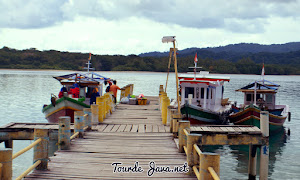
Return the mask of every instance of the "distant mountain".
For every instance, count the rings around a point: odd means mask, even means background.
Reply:
[[[225,59],[226,59],[234,61],[239,58],[242,57],[264,52],[265,53],[287,53],[293,51],[299,51],[300,49],[300,42],[289,42],[291,43],[282,44],[278,44],[264,45],[252,43],[246,43],[232,44],[225,46],[216,47],[198,48],[189,48],[181,50],[178,51],[178,56],[186,56],[195,55],[196,51],[202,58]],[[159,57],[168,56],[169,52],[150,52],[146,53],[143,53],[138,56],[145,57]]]

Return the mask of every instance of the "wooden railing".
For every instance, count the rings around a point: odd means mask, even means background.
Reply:
[[[133,87],[134,85],[133,84],[129,84],[121,88],[120,100],[121,99],[124,97],[127,97],[129,95],[133,95]]]
[[[220,160],[220,155],[215,153],[203,153],[200,149],[197,144],[201,136],[202,135],[196,134],[190,134],[190,121],[182,121],[181,114],[177,113],[177,111],[171,111],[176,108],[170,106],[170,101],[167,95],[168,94],[163,91],[163,87],[164,86],[160,85],[159,92],[159,100],[160,108],[162,115],[162,123],[165,125],[170,123],[170,131],[173,132],[174,137],[178,136],[179,142],[179,152],[185,153],[187,157],[187,161],[190,168],[194,173],[198,179],[210,179],[219,180]],[[171,117],[168,120],[168,116]]]
[[[83,138],[85,131],[91,130],[92,124],[97,124],[103,122],[104,118],[105,118],[114,111],[114,105],[111,93],[107,93],[102,96],[96,98],[96,104],[91,105],[91,108],[84,108],[83,111],[74,111],[74,132],[71,136],[70,123],[70,117],[66,116],[59,117],[58,148],[60,150],[66,150],[70,149],[71,140],[78,137]],[[12,155],[12,149],[10,148],[0,149],[0,179],[8,180],[12,179],[12,160],[16,158],[26,152],[32,148],[34,148],[34,156],[33,165],[31,166],[16,179],[21,179],[23,178],[34,169],[41,170],[47,170],[48,166],[49,129],[34,129],[34,137],[35,141],[25,148],[16,153]],[[129,92],[132,92],[133,85],[127,85],[127,90],[129,87]]]

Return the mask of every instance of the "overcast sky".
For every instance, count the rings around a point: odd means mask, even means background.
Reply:
[[[162,44],[161,37],[168,35],[176,35],[179,50],[192,47],[213,47],[244,42],[248,43],[277,44],[300,41],[300,0],[46,0],[0,0],[0,49],[4,46],[17,49],[37,48],[39,50],[48,50],[52,49],[61,51],[84,52],[90,52],[94,54],[138,54],[153,51],[168,51],[172,44]]]

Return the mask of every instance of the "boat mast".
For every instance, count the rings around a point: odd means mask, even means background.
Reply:
[[[87,65],[88,66],[83,68],[88,70],[86,71],[89,72],[89,70],[93,70],[95,69],[90,67],[91,63],[90,64],[91,58],[91,53],[89,53],[89,56],[87,64],[86,62]]]
[[[254,105],[256,105],[256,101],[257,91],[257,81],[255,81],[254,92]]]

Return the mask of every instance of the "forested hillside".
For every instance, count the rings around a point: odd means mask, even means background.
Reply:
[[[273,53],[269,52],[251,53],[247,56],[240,56],[233,61],[225,58],[217,53],[205,50],[197,51],[198,55],[198,66],[202,66],[204,70],[208,70],[213,73],[242,74],[260,74],[263,60],[265,63],[265,70],[266,74],[284,74],[288,75],[293,74],[300,74],[300,50],[283,53]],[[23,50],[19,50],[3,47],[0,51],[0,68],[17,69],[45,69],[68,70],[83,70],[88,58],[88,53],[79,53],[61,52],[53,50],[47,51],[40,51],[33,49]],[[98,71],[146,71],[163,72],[167,71],[168,61],[168,57],[143,57],[135,55],[130,55],[126,56],[120,55],[92,55],[92,66]],[[178,70],[181,72],[189,71],[188,67],[194,66],[194,53],[191,55],[182,56],[179,51],[178,64]],[[173,65],[170,70],[174,71]],[[213,53],[215,56],[209,56]]]

